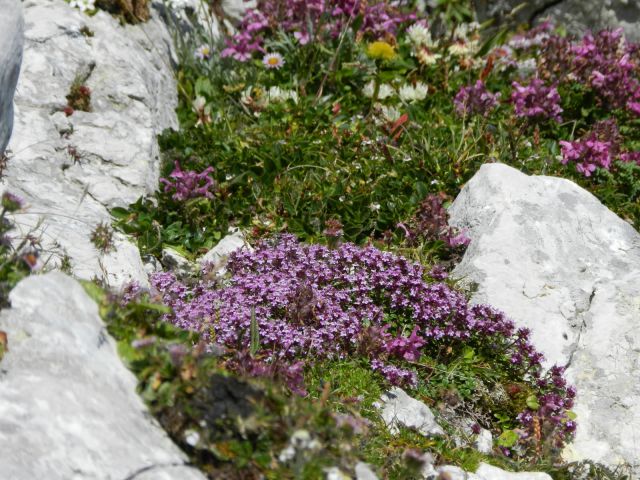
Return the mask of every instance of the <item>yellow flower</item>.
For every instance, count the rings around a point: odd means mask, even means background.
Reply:
[[[394,58],[396,54],[393,46],[388,43],[384,41],[376,41],[369,44],[367,49],[367,53],[369,57],[376,59],[390,60]]]

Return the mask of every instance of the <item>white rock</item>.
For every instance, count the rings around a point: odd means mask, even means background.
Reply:
[[[612,29],[623,28],[626,36],[633,41],[640,41],[640,29],[637,22],[640,18],[640,3],[635,0],[556,0],[552,2],[545,0],[530,0],[525,3],[519,0],[477,0],[476,4],[480,21],[490,18],[496,19],[500,16],[504,17],[517,7],[516,22],[521,23],[532,21],[541,21],[549,19],[555,24],[564,27],[572,34],[581,35],[588,31],[597,31],[608,28]]]
[[[390,432],[393,434],[399,433],[399,427],[404,427],[413,429],[425,436],[444,435],[444,431],[436,421],[434,416],[430,409],[422,402],[412,398],[405,391],[397,387],[395,387],[381,396],[381,402],[374,405],[381,410],[381,415]]]
[[[187,274],[193,271],[195,265],[187,259],[174,249],[169,247],[165,247],[162,251],[162,263],[164,267],[168,269],[176,272],[179,274]]]
[[[506,165],[488,164],[483,166],[462,191],[449,210],[452,226],[466,228],[472,241],[462,261],[453,274],[459,277],[466,277],[479,285],[472,301],[490,304],[502,310],[520,326],[531,328],[533,344],[546,355],[549,362],[568,366],[567,375],[578,391],[574,411],[578,414],[576,439],[569,451],[571,461],[586,458],[613,466],[625,462],[632,466],[636,475],[640,475],[640,453],[638,433],[640,426],[640,391],[637,375],[640,366],[640,233],[607,209],[591,194],[566,179],[537,176],[529,177]]]
[[[456,466],[447,465],[441,466],[436,469],[439,477],[448,480],[466,480],[470,478],[468,473],[461,468]]]
[[[337,467],[330,467],[324,469],[325,476],[325,480],[350,480],[351,477],[345,473]]]
[[[2,478],[14,480],[32,480],[38,478],[54,480],[125,479],[138,472],[147,472],[135,478],[178,480],[192,480],[205,479],[199,472],[183,466],[187,459],[149,414],[137,393],[135,377],[120,361],[113,341],[106,332],[98,313],[98,308],[76,281],[61,273],[55,272],[40,276],[33,276],[21,281],[9,295],[13,307],[0,313],[0,329],[8,332],[9,350],[0,364],[3,373],[0,377],[0,460]]]
[[[358,462],[355,467],[355,472],[356,480],[378,480],[378,477],[373,470],[369,464],[362,462]]]
[[[10,138],[13,126],[13,99],[20,68],[24,40],[23,35],[24,24],[22,14],[22,8],[19,0],[0,0],[0,46],[0,156],[3,154]]]
[[[493,451],[493,440],[492,435],[490,431],[486,429],[481,429],[475,441],[475,447],[480,453],[489,454]]]
[[[542,472],[508,472],[497,467],[482,462],[476,471],[476,475],[482,480],[552,480],[551,476]]]
[[[208,264],[212,265],[214,270],[221,275],[225,273],[225,268],[229,255],[234,252],[243,248],[252,251],[251,246],[247,243],[243,234],[238,230],[226,236],[219,241],[217,245],[204,255],[198,261],[201,266]]]
[[[24,198],[29,206],[28,212],[17,217],[23,231],[27,231],[43,218],[44,247],[50,249],[57,242],[70,257],[74,275],[83,278],[102,277],[115,288],[132,279],[142,284],[146,282],[143,265],[133,245],[119,240],[115,251],[127,250],[123,256],[118,254],[106,259],[90,243],[90,234],[97,224],[110,221],[109,208],[123,206],[157,189],[159,172],[159,150],[156,138],[163,129],[177,127],[175,108],[177,104],[176,86],[171,66],[171,37],[155,10],[150,21],[136,26],[121,26],[117,19],[102,11],[91,17],[71,7],[63,0],[28,0],[23,3],[26,39],[22,69],[15,99],[16,106],[14,132],[10,145],[13,154],[8,163],[4,188]],[[92,112],[77,112],[65,119],[60,112],[67,102],[65,97],[77,76],[86,76],[85,84],[91,89]],[[86,36],[80,31],[85,27],[93,32],[93,37]],[[78,154],[75,160],[69,153],[70,149]]]

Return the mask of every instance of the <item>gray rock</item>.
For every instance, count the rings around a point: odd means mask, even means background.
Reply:
[[[356,480],[378,480],[378,477],[373,470],[369,464],[362,462],[358,462],[355,467],[355,476]]]
[[[630,464],[636,474],[640,474],[640,453],[637,437],[640,426],[640,383],[636,380],[640,366],[640,234],[601,204],[595,197],[568,180],[541,176],[527,176],[510,167],[499,164],[486,164],[464,188],[449,210],[451,226],[467,229],[472,241],[454,276],[465,277],[479,286],[472,301],[490,304],[506,312],[519,326],[532,329],[532,343],[546,355],[548,362],[566,366],[568,379],[578,390],[575,407],[578,425],[575,441],[564,453],[568,460],[590,459],[610,465]]]
[[[525,2],[518,0],[476,0],[476,8],[481,22],[490,18],[501,20],[511,19],[516,22],[536,22],[550,17],[556,24],[565,26],[569,32],[578,35],[582,34],[589,30],[598,30],[606,28],[623,28],[627,37],[631,40],[640,41],[640,2],[633,0],[532,0]],[[509,15],[515,7],[524,5],[515,15]]]
[[[438,478],[449,480],[465,480],[476,479],[475,474],[473,477],[469,476],[474,474],[469,474],[460,467],[448,465],[444,465],[437,468]]]
[[[552,480],[551,476],[542,472],[509,472],[485,463],[481,463],[479,467],[476,471],[476,476],[481,480]]]
[[[382,417],[390,432],[393,434],[399,433],[399,427],[404,427],[413,429],[425,436],[444,435],[444,431],[441,426],[437,423],[433,414],[429,408],[422,402],[412,398],[405,391],[398,387],[394,387],[390,391],[383,394],[380,400],[375,405],[380,411]]]
[[[195,264],[191,262],[174,249],[166,247],[162,251],[162,263],[165,268],[173,271],[180,275],[187,275],[191,273],[195,270]]]
[[[493,451],[493,440],[492,435],[490,431],[486,429],[481,429],[475,441],[475,447],[480,453],[489,454]]]
[[[210,265],[217,274],[221,275],[225,273],[225,268],[229,255],[237,250],[244,249],[252,250],[251,246],[247,243],[243,234],[238,229],[236,231],[220,240],[217,245],[204,255],[197,260],[201,266]]]
[[[24,40],[23,35],[24,24],[22,14],[22,8],[19,0],[0,0],[0,39],[0,157],[4,154],[7,145],[13,128],[13,98],[19,74]]]
[[[177,104],[176,86],[171,66],[171,37],[155,9],[149,22],[133,26],[121,26],[117,19],[102,11],[91,17],[71,7],[63,0],[28,0],[23,3],[26,39],[22,69],[15,99],[16,106],[14,132],[10,145],[13,154],[8,163],[4,188],[24,198],[30,208],[19,218],[22,229],[26,231],[43,219],[43,246],[50,250],[57,242],[70,257],[74,275],[88,279],[97,276],[115,287],[133,279],[145,285],[146,275],[135,245],[117,235],[114,253],[105,258],[90,242],[91,231],[101,222],[110,222],[109,208],[123,206],[157,189],[159,172],[159,150],[156,137],[164,129],[178,127],[174,109]],[[67,103],[66,96],[76,79],[91,89],[91,112],[77,111],[66,119],[60,112]],[[92,37],[82,33],[88,30],[94,33]]]
[[[430,465],[422,471],[422,475],[425,480],[553,480],[548,474],[540,472],[509,472],[482,462],[475,473],[468,472],[459,467],[450,465],[445,465],[437,467]]]
[[[40,276],[33,276],[21,281],[9,295],[13,307],[0,313],[0,329],[8,333],[9,351],[0,364],[0,461],[3,479],[28,480],[39,478],[67,480],[124,479],[140,473],[136,478],[179,480],[205,479],[199,472],[184,466],[187,457],[169,440],[166,434],[150,416],[136,392],[136,378],[119,360],[114,342],[106,332],[98,313],[97,305],[86,294],[80,284],[63,274],[55,272]]]

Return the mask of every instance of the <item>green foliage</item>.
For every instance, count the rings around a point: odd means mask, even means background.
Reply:
[[[490,91],[509,99],[513,70],[496,69],[487,55],[509,36],[506,29],[476,45],[475,58],[445,54],[448,40],[443,40],[442,57],[432,64],[420,61],[407,38],[399,37],[393,48],[396,56],[375,54],[348,28],[332,43],[311,42],[303,46],[284,33],[267,40],[267,51],[280,53],[286,61],[282,69],[266,69],[257,57],[245,63],[217,56],[200,62],[192,55],[199,43],[217,46],[206,36],[195,42],[177,36],[181,62],[178,72],[181,130],[161,134],[162,176],[167,179],[178,162],[184,171],[201,172],[212,166],[215,183],[211,198],[198,197],[179,202],[161,186],[153,198],[142,198],[127,208],[113,209],[117,227],[136,238],[141,251],[159,256],[168,245],[194,258],[212,248],[233,226],[259,236],[286,230],[309,242],[325,241],[325,229],[340,224],[344,239],[358,243],[374,242],[426,264],[442,257],[443,242],[425,240],[409,245],[403,226],[410,225],[423,199],[441,191],[453,198],[484,162],[505,162],[526,173],[567,177],[590,191],[629,222],[640,228],[640,166],[616,163],[609,172],[600,170],[589,179],[559,162],[559,140],[575,139],[607,115],[587,90],[577,84],[560,86],[565,123],[534,123],[515,118],[507,100],[488,117],[463,118],[454,111],[453,98],[460,88],[483,77]],[[554,478],[567,479],[576,468],[587,468],[594,478],[618,478],[596,465],[555,465],[559,452],[538,444],[539,454],[515,464],[504,457],[487,457],[470,448],[458,447],[448,438],[428,440],[407,429],[392,437],[372,406],[388,385],[357,357],[316,363],[304,374],[309,398],[289,397],[276,382],[234,377],[225,366],[225,357],[208,354],[195,335],[174,330],[158,320],[158,310],[150,304],[124,306],[107,312],[110,331],[119,339],[119,350],[139,378],[142,395],[170,434],[208,474],[238,478],[320,478],[323,466],[350,465],[356,457],[370,462],[391,478],[415,478],[415,467],[403,457],[406,449],[430,450],[442,463],[453,463],[473,471],[482,460],[514,470],[537,468],[553,472]],[[461,434],[455,418],[464,417],[492,431],[499,447],[514,448],[520,439],[515,415],[526,408],[535,411],[541,407],[533,389],[517,379],[509,360],[489,346],[473,340],[459,350],[435,348],[413,363],[421,381],[413,393],[436,410],[450,433]],[[286,465],[276,460],[292,433],[303,426],[316,433],[324,447],[316,454],[309,453]],[[439,0],[435,6],[442,32],[453,31],[453,24],[471,19],[467,0]],[[382,83],[395,90],[418,81],[430,86],[425,100],[393,102],[380,97]],[[234,414],[199,426],[210,413],[213,391],[238,392]],[[367,432],[357,435],[336,427],[335,412],[366,418],[371,422]],[[640,148],[639,123],[616,111],[627,147]],[[255,319],[251,321],[250,359],[262,353]],[[142,348],[132,348],[131,343],[153,337],[154,342]],[[200,432],[196,446],[186,440],[189,431]],[[388,322],[402,330],[405,320],[389,318]],[[242,408],[242,399],[250,399],[251,408]]]

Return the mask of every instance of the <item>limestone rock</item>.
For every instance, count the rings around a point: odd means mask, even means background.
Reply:
[[[482,462],[476,471],[476,477],[485,480],[552,480],[551,476],[542,472],[508,472],[497,467]]]
[[[478,285],[472,301],[490,304],[504,311],[518,326],[531,328],[533,344],[546,355],[548,362],[566,366],[569,381],[577,387],[578,393],[574,410],[578,416],[575,442],[565,454],[569,460],[589,459],[611,465],[630,464],[635,474],[640,474],[640,453],[635,434],[640,428],[640,384],[637,380],[640,358],[640,234],[601,204],[594,196],[566,179],[525,175],[510,167],[499,164],[488,164],[483,166],[464,188],[449,210],[451,226],[467,229],[471,242],[454,275],[464,277]]]
[[[150,21],[142,24],[123,26],[109,14],[101,11],[92,17],[82,13],[63,0],[27,0],[23,3],[25,23],[25,46],[23,64],[15,99],[15,122],[4,188],[24,198],[28,206],[26,214],[20,214],[20,224],[25,232],[42,220],[43,243],[45,248],[68,253],[74,275],[88,279],[97,276],[115,287],[133,279],[144,285],[147,281],[142,263],[133,244],[120,237],[116,239],[115,252],[127,251],[123,258],[110,259],[105,259],[90,242],[91,231],[101,222],[110,223],[109,208],[124,206],[157,189],[159,172],[159,150],[156,138],[163,129],[177,127],[175,108],[177,104],[176,86],[171,66],[171,37],[154,7]],[[91,90],[91,112],[76,111],[66,119],[61,111],[67,104],[67,96],[74,81],[86,85]]]
[[[358,462],[355,467],[355,476],[356,480],[378,480],[378,477],[373,470],[369,464],[362,462]]]
[[[518,22],[534,22],[548,18],[552,19],[556,24],[564,26],[573,34],[580,35],[589,30],[598,30],[608,28],[623,28],[628,39],[635,41],[640,41],[640,3],[633,0],[532,0],[525,2],[518,0],[475,0],[476,8],[481,22],[490,18],[501,20],[507,18],[516,6],[521,6],[513,19]]]
[[[448,465],[444,465],[437,468],[436,470],[439,478],[443,478],[447,480],[468,480],[474,479],[478,478],[473,474],[469,474],[459,467],[455,466]]]
[[[165,247],[162,251],[162,264],[167,269],[175,272],[179,275],[187,275],[193,272],[195,265],[173,248]]]
[[[236,251],[244,248],[250,250],[252,250],[246,241],[243,234],[238,230],[228,235],[218,242],[218,244],[198,260],[201,266],[207,265],[207,264],[211,265],[216,272],[221,275],[225,273],[225,268],[229,255]]]
[[[390,432],[394,434],[399,433],[399,427],[404,427],[413,429],[425,436],[445,435],[442,427],[437,423],[433,414],[429,408],[422,402],[412,398],[405,391],[398,387],[394,387],[388,392],[382,395],[380,402],[375,405],[380,409],[382,417]]]
[[[22,60],[24,22],[22,15],[22,8],[19,0],[0,0],[0,39],[0,156],[2,156],[9,141],[13,126],[13,99]]]
[[[488,464],[482,462],[475,473],[467,472],[459,467],[451,465],[444,465],[436,467],[428,463],[422,471],[422,475],[425,480],[527,480],[553,480],[548,474],[541,472],[509,472]]]
[[[44,478],[52,480],[114,479],[137,478],[176,480],[197,480],[205,478],[198,472],[184,466],[186,458],[151,417],[136,392],[136,378],[119,360],[114,341],[107,334],[98,314],[98,308],[76,281],[61,273],[54,272],[40,276],[33,276],[21,281],[9,295],[13,307],[0,313],[0,329],[8,333],[10,349],[0,364],[0,460],[2,478],[21,480]]]

